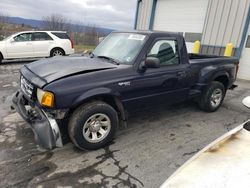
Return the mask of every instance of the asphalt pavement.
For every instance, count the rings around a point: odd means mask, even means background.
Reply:
[[[156,108],[138,112],[131,114],[128,123],[128,127],[119,130],[114,141],[108,147],[94,151],[81,151],[69,143],[62,148],[57,149],[50,151],[41,150],[35,143],[32,130],[29,127],[21,118],[18,114],[10,109],[11,99],[11,95],[19,88],[19,68],[27,62],[6,62],[0,65],[0,181],[0,187],[85,187],[145,187],[149,188],[158,187],[179,167],[186,161],[205,146],[212,141],[250,118],[250,110],[245,108],[241,103],[242,99],[250,94],[250,81],[237,80],[238,88],[232,91],[228,91],[224,103],[218,111],[214,113],[207,113],[199,110],[196,104],[191,102],[170,106],[160,106]]]

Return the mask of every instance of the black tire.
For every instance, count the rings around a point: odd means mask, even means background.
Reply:
[[[1,52],[0,55],[0,65],[2,62],[3,58]]]
[[[220,107],[223,102],[226,92],[224,85],[220,82],[216,81],[213,81],[204,91],[201,97],[198,102],[199,107],[203,110],[207,112],[212,112],[216,111]],[[215,106],[215,102],[213,102],[213,100],[212,96],[215,91],[221,91],[221,98],[217,104]]]
[[[73,113],[69,121],[68,130],[70,138],[75,145],[79,148],[82,149],[93,150],[101,148],[105,146],[113,140],[116,130],[118,126],[118,117],[117,113],[113,107],[104,102],[100,101],[95,101],[83,105],[76,109]],[[109,118],[109,121],[111,125],[106,135],[106,136],[102,138],[104,139],[94,143],[87,140],[84,135],[83,131],[85,131],[84,128],[85,124],[89,122],[89,118],[90,118],[96,115],[101,114],[107,115],[105,116]],[[91,131],[92,136],[93,138],[93,134]],[[90,124],[89,127],[91,127]]]
[[[52,57],[57,56],[64,56],[65,54],[65,53],[62,49],[58,48],[55,48],[51,50],[50,56]],[[60,54],[61,54],[62,55],[60,55]]]

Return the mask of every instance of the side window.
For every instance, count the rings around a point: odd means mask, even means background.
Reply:
[[[20,34],[14,37],[14,41],[19,42],[31,41],[31,33],[22,33],[24,34]]]
[[[60,32],[52,32],[52,34],[61,39],[70,39],[70,37],[66,34],[68,33]]]
[[[171,65],[178,64],[179,64],[179,58],[177,48],[178,50],[177,41],[173,40],[167,40],[163,39],[165,40],[159,40],[156,42],[155,43],[148,54],[148,57],[155,57],[159,59],[160,61],[161,66]]]
[[[32,37],[32,41],[42,41],[53,40],[47,33],[43,32],[37,32],[33,33]]]

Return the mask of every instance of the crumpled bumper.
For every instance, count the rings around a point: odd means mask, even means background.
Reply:
[[[46,113],[41,109],[35,105],[34,106],[29,104],[28,100],[24,97],[23,93],[19,90],[14,95],[12,99],[12,105],[25,121],[28,122],[32,129],[35,135],[36,140],[39,145],[46,149],[52,149],[56,147],[61,147],[63,146],[60,131],[57,123],[55,119],[48,117]]]

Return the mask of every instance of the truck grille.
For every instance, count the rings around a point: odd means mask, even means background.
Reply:
[[[21,78],[21,89],[24,93],[26,95],[30,98],[32,97],[34,87],[33,86],[30,82],[29,84],[29,80],[28,82],[22,75]]]

